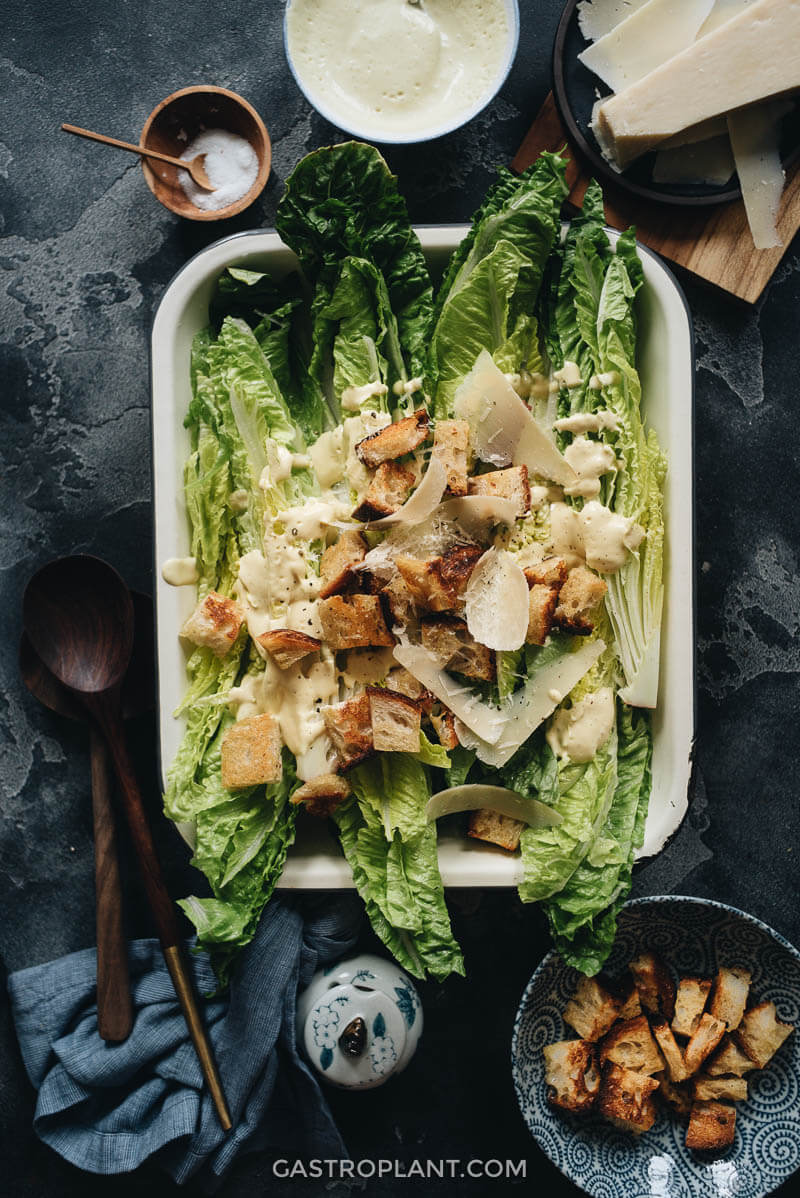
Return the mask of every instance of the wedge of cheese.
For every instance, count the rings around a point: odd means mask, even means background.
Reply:
[[[744,106],[800,89],[800,0],[755,0],[743,11],[596,108],[592,125],[599,142],[621,168],[663,141],[689,127]]]
[[[616,92],[640,79],[693,43],[700,29],[711,13],[715,0],[650,0],[628,16],[578,56],[581,62]]]

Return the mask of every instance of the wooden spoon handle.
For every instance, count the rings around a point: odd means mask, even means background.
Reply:
[[[61,129],[66,132],[144,156],[162,161],[188,171],[188,164],[177,158],[136,144],[130,143],[105,135],[69,124],[62,124]]]
[[[111,802],[112,773],[108,751],[103,737],[92,724],[90,728],[90,743],[95,861],[98,1031],[103,1040],[117,1042],[126,1040],[132,1026],[132,1007],[128,969],[127,946],[122,919],[122,894],[113,810]]]

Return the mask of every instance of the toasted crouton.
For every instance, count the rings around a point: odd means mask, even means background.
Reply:
[[[709,1007],[710,1013],[716,1018],[724,1021],[729,1031],[736,1029],[739,1025],[745,1010],[752,976],[749,971],[740,967],[721,967],[717,974]]]
[[[270,714],[261,714],[248,717],[233,724],[224,737],[221,747],[221,775],[223,787],[232,789],[280,781],[282,776],[281,737],[279,722]]]
[[[350,700],[321,709],[326,728],[344,768],[350,768],[366,758],[373,752],[372,728],[369,695],[365,692]]]
[[[617,1126],[637,1134],[650,1129],[654,1124],[657,1112],[652,1093],[658,1089],[659,1082],[646,1074],[632,1071],[610,1062],[604,1068],[597,1103],[599,1112]]]
[[[687,1148],[699,1150],[719,1151],[730,1146],[734,1142],[736,1113],[735,1108],[722,1102],[695,1102],[692,1107],[685,1141]]]
[[[679,1083],[687,1079],[689,1075],[680,1049],[674,1037],[672,1030],[664,1019],[654,1019],[652,1023],[652,1031],[657,1041],[667,1065],[670,1080],[675,1083]]]
[[[215,656],[224,656],[236,641],[243,621],[241,610],[234,600],[211,591],[203,599],[184,623],[179,634],[196,645],[209,648]]]
[[[675,1083],[670,1080],[668,1073],[658,1074],[659,1087],[658,1094],[666,1104],[682,1122],[688,1121],[693,1101],[689,1083]]]
[[[281,670],[285,670],[300,660],[319,650],[321,643],[318,639],[301,632],[288,629],[277,629],[262,634],[256,638],[258,643],[269,652]]]
[[[689,1075],[696,1073],[708,1056],[712,1053],[719,1043],[726,1030],[724,1022],[715,1019],[707,1012],[702,1015],[697,1028],[688,1043],[684,1053],[684,1062]]]
[[[469,422],[458,420],[441,420],[436,423],[434,431],[434,440],[432,456],[441,462],[446,472],[448,494],[455,496],[463,496],[467,494],[468,451],[469,447]]]
[[[473,838],[491,843],[508,851],[514,851],[518,848],[521,832],[524,827],[524,822],[503,815],[490,809],[480,809],[471,813],[468,825],[468,835]]]
[[[369,700],[374,749],[380,751],[417,753],[420,749],[421,706],[418,702],[401,693],[384,688],[370,686],[366,689]]]
[[[648,1074],[656,1073],[664,1069],[664,1060],[651,1033],[647,1018],[642,1014],[629,1020],[615,1023],[599,1044],[599,1059],[602,1065],[610,1061],[627,1069]]]
[[[515,501],[517,517],[522,517],[530,508],[531,497],[527,466],[522,465],[488,472],[468,479],[468,494],[473,495],[486,495],[509,499]]]
[[[460,673],[467,677],[490,681],[495,678],[495,659],[492,651],[475,641],[470,634],[464,621],[453,617],[441,616],[423,620],[421,624],[421,637],[423,646],[431,651],[441,663],[443,668]]]
[[[671,974],[664,963],[654,953],[644,952],[628,966],[634,979],[644,1010],[671,1020],[674,1013],[675,987]]]
[[[375,520],[394,513],[403,505],[416,481],[414,473],[395,462],[385,462],[378,467],[371,481],[365,496],[352,514],[353,519],[364,521]]]
[[[332,648],[339,650],[370,646],[392,646],[396,642],[386,626],[380,601],[377,596],[356,594],[351,596],[335,595],[318,603],[318,612],[324,639]]]
[[[696,1029],[705,1008],[706,1001],[712,985],[711,980],[688,976],[680,978],[676,994],[674,1014],[671,1025],[674,1034],[690,1037]]]
[[[523,571],[530,587],[538,585],[560,588],[567,578],[568,568],[565,559],[557,556],[549,556],[535,566],[529,567]]]
[[[439,713],[431,712],[430,719],[440,744],[448,751],[455,749],[460,744],[455,727],[455,718],[451,710],[445,709]]]
[[[707,1076],[699,1076],[693,1080],[693,1096],[695,1101],[715,1101],[719,1100],[742,1101],[748,1097],[748,1086],[746,1078],[734,1077],[724,1077],[714,1078]]]
[[[429,417],[427,411],[420,409],[410,416],[388,425],[357,443],[355,450],[358,457],[368,469],[376,469],[384,462],[395,459],[413,451],[425,441],[429,432]]]
[[[347,780],[339,775],[327,773],[316,777],[304,783],[292,795],[290,801],[294,804],[304,804],[306,811],[317,817],[327,817],[344,802],[351,792],[351,788]]]
[[[718,1049],[706,1063],[706,1073],[713,1077],[728,1075],[741,1076],[756,1068],[756,1064],[748,1057],[731,1037],[726,1035],[722,1040]]]
[[[380,598],[385,610],[387,620],[392,627],[399,625],[405,627],[413,617],[415,612],[413,596],[401,574],[396,573],[380,591]]]
[[[554,614],[554,622],[564,630],[577,635],[587,635],[592,632],[594,626],[590,616],[603,598],[607,590],[607,585],[600,577],[584,566],[576,566],[568,572],[567,577],[559,592],[559,602]]]
[[[549,635],[553,625],[554,614],[559,602],[559,588],[544,584],[534,584],[529,593],[529,616],[526,640],[530,644],[544,645]]]
[[[582,1038],[593,1041],[598,1040],[607,1033],[617,1018],[622,1005],[622,999],[605,988],[594,978],[582,976],[579,980],[575,993],[566,1005],[563,1014],[564,1021],[576,1031]]]
[[[562,1041],[547,1045],[543,1048],[546,1070],[547,1100],[554,1106],[576,1113],[585,1112],[593,1106],[599,1090],[600,1076],[595,1063],[594,1046],[588,1041],[579,1039]]]
[[[363,561],[367,551],[367,544],[360,532],[350,530],[342,533],[335,544],[325,549],[320,562],[320,576],[321,586],[319,594],[323,600],[341,591],[354,580],[353,568]]]
[[[792,1025],[778,1021],[774,1002],[762,1002],[744,1013],[736,1033],[736,1038],[739,1045],[750,1059],[761,1069],[765,1066],[794,1029]]]
[[[615,997],[619,997],[623,1004],[618,1015],[618,1019],[623,1020],[632,1019],[642,1013],[640,998],[634,982],[629,973],[607,987]]]
[[[405,555],[397,555],[396,565],[416,604],[421,607],[433,611],[443,611],[452,610],[459,606],[465,587],[474,568],[483,551],[478,545],[462,545],[449,550],[440,557],[424,560]]]

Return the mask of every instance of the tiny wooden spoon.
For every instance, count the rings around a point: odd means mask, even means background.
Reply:
[[[120,689],[132,655],[134,615],[130,592],[114,569],[99,559],[87,555],[57,559],[39,570],[28,583],[23,600],[23,628],[44,664],[85,706],[106,738],[116,770],[131,835],[147,897],[167,965],[205,1079],[221,1125],[226,1132],[232,1125],[219,1075],[180,945],[180,929],[174,906],[166,888],[124,736],[120,705]]]
[[[79,127],[65,123],[60,126],[62,130],[82,137],[144,156],[168,163],[188,172],[197,185],[207,191],[214,191],[215,187],[209,180],[204,167],[205,153],[201,153],[188,161],[131,143],[126,142]]]

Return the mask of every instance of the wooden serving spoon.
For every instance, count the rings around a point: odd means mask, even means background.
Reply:
[[[226,1132],[232,1125],[222,1086],[181,949],[178,919],[164,881],[125,740],[121,714],[120,689],[130,661],[133,644],[134,613],[130,592],[114,568],[91,556],[73,556],[55,560],[38,571],[29,582],[23,598],[23,627],[40,658],[57,679],[83,703],[106,739],[118,777],[126,815],[146,893],[165,958],[188,1029],[221,1125]]]
[[[63,122],[60,129],[70,133],[143,156],[165,162],[187,172],[198,186],[207,191],[214,191],[215,187],[208,178],[204,165],[206,154],[202,153],[187,161],[147,148]]]
[[[89,722],[95,869],[98,1033],[105,1041],[122,1042],[129,1036],[132,1024],[132,1011],[127,954],[122,909],[122,894],[112,800],[112,768],[106,744],[94,724]],[[153,673],[152,602],[148,596],[134,592],[134,643],[132,659],[122,686],[122,718],[133,718],[153,708]],[[54,676],[37,655],[27,636],[23,632],[19,654],[20,671],[27,689],[48,709],[68,719],[86,722],[87,714],[83,705]]]

